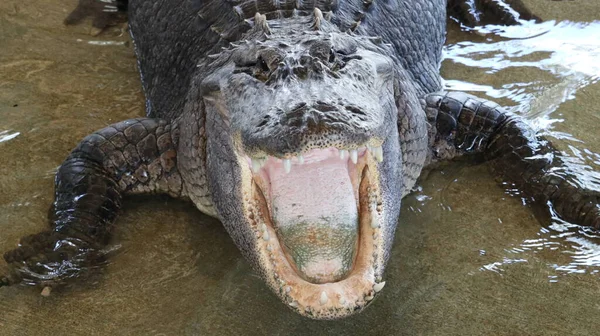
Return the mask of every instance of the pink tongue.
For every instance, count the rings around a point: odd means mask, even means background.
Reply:
[[[281,163],[266,166],[271,184],[270,198],[272,202],[272,214],[280,239],[302,276],[309,281],[320,283],[340,280],[351,270],[358,236],[358,213],[356,201],[348,170],[348,160],[341,160],[338,156],[328,156],[315,162],[308,159],[306,164],[293,166],[291,172],[286,174]]]

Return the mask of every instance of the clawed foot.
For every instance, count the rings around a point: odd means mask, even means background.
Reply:
[[[79,0],[77,7],[70,13],[64,21],[64,24],[69,25],[77,24],[90,15],[93,17],[91,34],[95,36],[101,33],[106,27],[122,22],[126,21],[126,17],[127,1],[121,0],[106,0],[102,1],[98,0]]]
[[[489,24],[514,25],[519,23],[519,20],[529,20],[542,21],[530,12],[521,0],[448,0],[448,14],[453,18],[470,27]]]
[[[90,265],[97,265],[103,258],[102,253],[87,242],[77,238],[69,237],[61,233],[52,231],[46,231],[36,234],[27,236],[21,239],[18,247],[4,254],[4,258],[8,264],[9,270],[8,274],[0,277],[0,287],[21,283],[31,285],[54,286],[64,284],[68,279],[76,277],[90,268]]]

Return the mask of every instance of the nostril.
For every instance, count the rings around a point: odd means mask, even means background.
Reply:
[[[265,126],[266,125],[268,121],[266,120],[264,120],[260,122],[257,126],[259,128],[261,128]]]
[[[304,108],[307,104],[304,102],[300,102],[302,103],[299,103],[292,108],[292,111],[294,111]]]
[[[312,107],[316,110],[322,112],[328,112],[337,110],[337,109],[334,105],[328,104],[324,102],[320,101],[317,101],[315,105]]]
[[[270,120],[271,119],[269,115],[265,115],[262,119],[262,120],[257,126],[257,128],[261,128],[267,125]]]
[[[365,112],[358,108],[354,106],[345,106],[345,109],[353,113],[358,115],[365,116],[366,114]]]

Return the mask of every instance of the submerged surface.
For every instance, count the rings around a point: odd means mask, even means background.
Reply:
[[[387,284],[382,294],[364,313],[340,321],[320,322],[307,320],[286,309],[249,268],[218,221],[201,214],[190,205],[166,198],[130,198],[119,220],[113,256],[101,275],[66,289],[53,291],[49,298],[40,297],[40,289],[26,287],[0,288],[0,335],[68,334],[73,335],[117,334],[144,335],[215,334],[304,334],[308,333],[437,335],[464,334],[583,334],[597,329],[600,285],[600,234],[553,219],[542,226],[519,196],[498,186],[484,166],[456,163],[432,172],[420,183],[421,189],[405,199],[396,240],[385,278]],[[87,34],[89,26],[64,27],[61,22],[75,1],[32,1],[27,4],[14,0],[0,2],[0,178],[0,252],[12,248],[21,236],[45,229],[47,211],[53,197],[53,176],[58,165],[81,138],[98,128],[128,118],[143,115],[143,98],[128,37],[116,27],[97,39]],[[501,30],[490,27],[469,34],[452,25],[442,73],[449,89],[465,90],[495,100],[526,116],[564,152],[586,187],[599,189],[600,154],[600,97],[600,24],[592,14],[600,12],[600,4],[531,0],[532,9],[544,19],[556,21]]]

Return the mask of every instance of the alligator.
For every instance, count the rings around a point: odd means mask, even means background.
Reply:
[[[317,1],[273,0],[153,0],[109,1],[83,0],[66,21],[74,24],[94,6],[102,8],[92,24],[102,29],[112,14],[126,9],[146,99],[147,117],[123,121],[97,131],[82,140],[58,169],[49,230],[22,238],[18,247],[4,254],[6,273],[0,277],[0,286],[29,283],[51,289],[79,277],[84,270],[103,261],[124,195],[158,193],[193,202],[200,211],[220,220],[238,248],[271,290],[293,311],[314,319],[337,319],[363,310],[385,288],[384,274],[400,215],[401,199],[412,191],[424,167],[463,156],[485,162],[499,180],[516,187],[534,204],[553,209],[563,220],[600,229],[600,195],[556,172],[567,165],[549,141],[536,134],[526,121],[492,102],[462,92],[444,92],[439,71],[448,15],[469,26],[483,23],[518,24],[520,19],[537,19],[518,1],[511,1],[512,8],[500,1],[418,0],[321,0]]]

